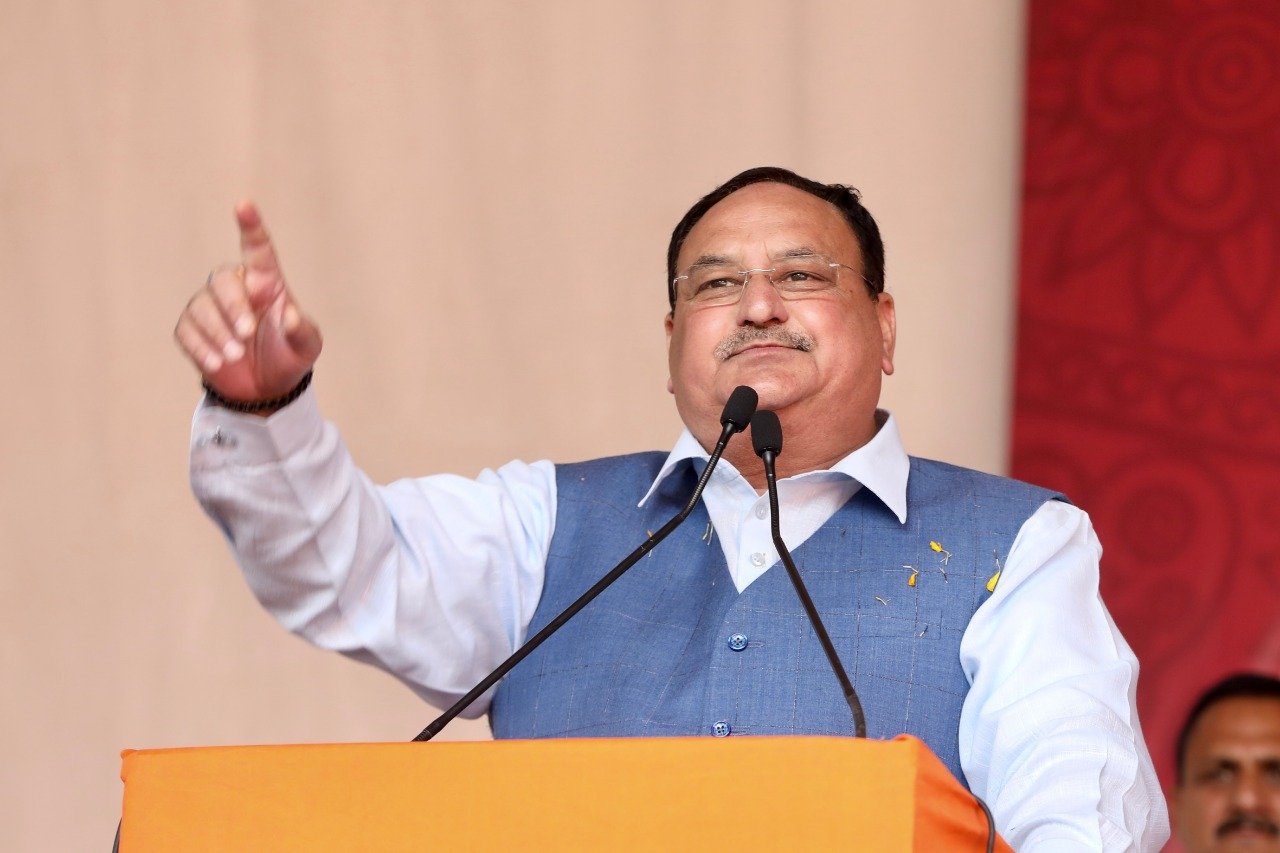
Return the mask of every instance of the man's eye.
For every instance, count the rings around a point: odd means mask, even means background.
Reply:
[[[1205,771],[1200,777],[1201,784],[1212,785],[1223,785],[1232,783],[1235,778],[1235,772],[1233,768],[1227,767],[1216,767]]]
[[[698,292],[736,286],[739,282],[736,278],[720,277],[705,281],[697,287]]]
[[[799,290],[811,291],[826,288],[832,284],[832,279],[821,272],[809,269],[796,269],[785,273],[778,283],[782,285]]]

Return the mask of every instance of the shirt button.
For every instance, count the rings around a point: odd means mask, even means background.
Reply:
[[[769,510],[767,506],[762,504],[755,509],[755,516],[759,519],[763,519],[767,517]]]
[[[230,449],[235,449],[238,445],[238,441],[234,436],[223,431],[222,427],[216,427],[212,433],[208,433],[199,437],[196,442],[197,447],[204,447],[208,445],[212,445],[216,447],[224,447]]]
[[[722,720],[714,723],[712,727],[712,732],[715,737],[727,737],[731,732],[731,727],[728,722]]]
[[[761,552],[756,552],[750,555],[750,562],[757,567],[762,567],[765,563],[765,554]]]
[[[735,633],[730,636],[728,643],[729,648],[735,651],[740,651],[746,648],[748,641],[746,635],[739,633]]]

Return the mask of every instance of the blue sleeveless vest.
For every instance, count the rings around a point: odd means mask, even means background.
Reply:
[[[739,595],[701,503],[682,526],[511,672],[494,694],[490,712],[494,736],[504,738],[706,735],[853,734],[849,709],[783,566],[777,563]],[[959,643],[973,613],[988,598],[987,583],[1003,563],[1023,522],[1046,500],[1062,497],[1028,484],[912,457],[907,491],[908,515],[905,525],[868,489],[861,489],[792,554],[863,704],[869,737],[884,738],[907,732],[923,740],[962,782],[958,753],[958,721],[968,684],[959,661]],[[666,459],[665,453],[646,453],[557,466],[557,513],[542,596],[527,633],[540,629],[683,506],[704,463],[682,462],[641,509],[635,506]]]

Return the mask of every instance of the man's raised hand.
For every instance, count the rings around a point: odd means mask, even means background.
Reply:
[[[235,212],[240,232],[241,262],[216,267],[186,305],[173,332],[176,340],[218,394],[235,401],[249,403],[272,400],[288,394],[311,368],[320,353],[322,342],[317,326],[302,314],[285,283],[273,245],[254,203],[245,201],[236,205]]]

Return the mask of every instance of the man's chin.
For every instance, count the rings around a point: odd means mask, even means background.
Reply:
[[[765,375],[756,375],[734,381],[731,387],[725,389],[726,395],[739,385],[747,385],[757,392],[759,398],[758,409],[762,410],[779,411],[798,402],[800,398],[794,382],[789,382],[782,378]]]
[[[795,372],[783,365],[767,363],[762,359],[750,364],[729,365],[734,369],[723,371],[717,382],[719,394],[725,398],[739,385],[751,386],[759,396],[759,408],[775,411],[793,404],[803,398],[803,384]]]

